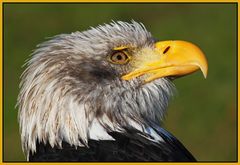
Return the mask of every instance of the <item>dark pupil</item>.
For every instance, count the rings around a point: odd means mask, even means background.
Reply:
[[[122,56],[121,55],[117,55],[116,59],[117,57],[117,60],[122,60]]]

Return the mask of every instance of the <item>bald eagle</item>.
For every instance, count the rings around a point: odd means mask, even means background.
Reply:
[[[197,161],[190,152],[171,134],[161,127],[162,121],[170,99],[174,92],[173,79],[192,73],[200,69],[206,78],[208,68],[206,58],[200,49],[192,43],[178,40],[162,41],[156,41],[143,24],[133,21],[129,23],[120,21],[112,22],[84,31],[58,35],[39,45],[33,53],[21,78],[20,91],[17,104],[19,108],[19,121],[22,147],[28,161],[112,161],[116,162],[121,161]]]

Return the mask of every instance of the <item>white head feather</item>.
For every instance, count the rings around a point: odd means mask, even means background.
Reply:
[[[159,123],[162,119],[172,92],[173,86],[170,81],[164,78],[143,85],[141,79],[136,79],[129,81],[124,81],[119,78],[119,74],[123,73],[127,68],[123,69],[119,69],[112,65],[107,63],[105,59],[110,50],[117,46],[126,45],[134,46],[139,48],[146,47],[151,47],[154,42],[151,35],[142,24],[136,22],[128,23],[119,21],[82,32],[77,32],[70,34],[65,34],[57,36],[50,40],[39,45],[33,54],[32,58],[27,62],[27,67],[22,76],[22,80],[20,86],[20,91],[17,104],[19,108],[19,118],[22,146],[28,156],[30,152],[36,152],[36,141],[49,142],[51,146],[61,146],[62,141],[65,141],[72,145],[77,146],[87,145],[89,138],[98,139],[113,139],[107,133],[107,131],[124,131],[126,127],[133,127],[143,132],[149,121]]]

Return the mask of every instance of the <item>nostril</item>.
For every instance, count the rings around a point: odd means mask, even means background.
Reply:
[[[165,49],[163,52],[163,54],[167,53],[170,48],[170,46],[169,46],[166,48]]]

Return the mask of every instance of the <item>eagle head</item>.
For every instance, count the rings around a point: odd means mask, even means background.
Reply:
[[[143,24],[133,21],[129,23],[119,21],[107,24],[85,31],[59,35],[37,46],[30,60],[28,60],[26,69],[22,75],[18,100],[20,130],[23,149],[28,154],[35,151],[37,141],[48,142],[53,146],[61,146],[63,140],[74,146],[88,146],[88,139],[112,139],[108,132],[113,131],[125,132],[127,128],[133,128],[143,132],[153,123],[159,124],[163,118],[165,112],[170,98],[174,89],[174,85],[170,82],[174,78],[186,75],[196,71],[200,69],[206,78],[207,72],[207,61],[201,50],[193,44],[185,41],[156,41],[151,34],[146,29]]]

